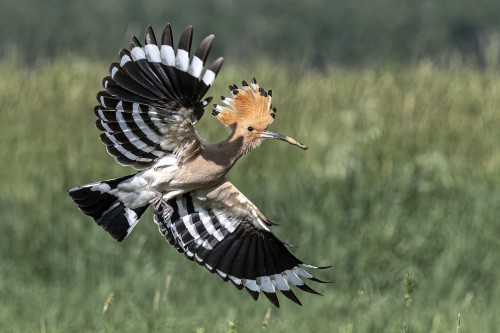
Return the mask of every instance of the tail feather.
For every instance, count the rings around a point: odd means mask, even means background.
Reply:
[[[133,209],[127,207],[113,194],[109,192],[117,188],[118,184],[134,176],[130,175],[124,177],[83,185],[70,189],[68,193],[73,200],[84,213],[94,219],[96,223],[106,231],[114,238],[119,241],[125,239],[135,226],[149,205],[147,205]]]

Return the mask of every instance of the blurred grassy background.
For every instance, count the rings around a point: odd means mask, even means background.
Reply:
[[[47,1],[22,0],[1,4],[0,19],[0,227],[0,332],[287,332],[497,332],[500,325],[500,223],[500,147],[500,78],[498,74],[500,55],[499,20],[500,4],[497,0],[421,2],[386,0],[288,2],[288,7],[259,0],[244,4],[223,0],[204,2],[172,0],[168,4],[147,0],[138,5],[132,1]],[[158,233],[150,214],[146,214],[132,235],[123,243],[117,243],[76,208],[65,191],[73,186],[134,172],[116,164],[99,141],[93,111],[95,96],[117,51],[151,22],[158,33],[167,20],[172,22],[176,39],[186,24],[194,24],[196,42],[211,32],[217,35],[213,56],[225,55],[226,62],[209,96],[227,95],[227,85],[256,76],[265,89],[272,89],[278,113],[272,130],[293,136],[311,147],[305,152],[280,142],[267,142],[240,161],[228,176],[271,220],[283,225],[273,230],[281,239],[300,246],[293,253],[310,264],[334,266],[317,277],[336,283],[317,286],[323,297],[300,293],[303,308],[283,299],[280,311],[273,308],[264,298],[254,303],[244,291],[238,291],[178,254]],[[221,140],[228,132],[208,112],[197,128],[209,143]],[[114,300],[102,309],[111,294]]]
[[[494,71],[480,72],[469,67],[445,72],[427,63],[415,68],[347,70],[332,68],[321,73],[289,68],[264,61],[243,67],[225,66],[211,95],[226,95],[227,83],[256,76],[266,89],[273,88],[278,114],[273,130],[293,135],[311,147],[305,152],[280,142],[265,142],[260,148],[240,161],[229,177],[272,220],[283,225],[274,229],[282,239],[301,246],[294,251],[300,258],[317,265],[333,264],[333,269],[321,272],[320,277],[336,283],[317,287],[324,297],[301,294],[304,308],[283,300],[281,310],[271,309],[268,331],[355,332],[393,331],[416,332],[449,332],[455,330],[457,315],[461,313],[461,332],[495,332],[500,320],[499,206],[500,165],[499,128],[500,79]],[[1,142],[0,203],[2,230],[0,237],[0,321],[3,332],[94,332],[151,331],[208,332],[229,330],[229,322],[235,322],[238,332],[261,331],[263,317],[270,306],[265,299],[254,303],[243,291],[238,292],[198,266],[187,261],[161,239],[148,213],[126,242],[118,244],[75,207],[65,192],[70,186],[131,173],[111,160],[98,140],[91,107],[108,64],[68,58],[31,70],[5,62],[0,67]],[[207,112],[199,129],[210,142],[223,138],[227,133]],[[103,303],[112,292],[115,298],[103,315]],[[415,288],[404,287],[415,282]]]
[[[0,0],[0,57],[9,56],[31,64],[70,53],[76,53],[95,60],[114,58],[118,49],[128,44],[132,35],[139,35],[148,24],[162,28],[166,22],[172,23],[174,36],[179,36],[183,28],[191,23],[198,38],[214,32],[218,41],[214,44],[214,53],[230,58],[232,64],[266,56],[282,63],[298,63],[321,68],[328,66],[333,62],[352,67],[396,62],[405,64],[419,62],[423,59],[430,59],[443,65],[464,61],[470,62],[484,68],[488,64],[499,65],[500,47],[500,2],[495,0],[439,0],[405,1],[395,0],[308,0],[289,0],[285,3],[260,0],[247,1],[215,0],[210,1],[180,0],[159,1],[113,0],[69,0],[20,0],[12,1]]]

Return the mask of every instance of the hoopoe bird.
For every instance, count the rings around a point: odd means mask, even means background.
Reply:
[[[243,80],[241,88],[230,84],[231,97],[222,97],[222,105],[215,105],[211,114],[232,131],[228,138],[217,144],[205,144],[194,127],[204,114],[204,108],[211,102],[212,97],[204,98],[220,70],[223,62],[222,56],[205,69],[205,63],[215,36],[211,35],[203,40],[191,58],[190,55],[193,31],[190,25],[183,32],[175,53],[171,26],[166,24],[159,47],[151,26],[146,29],[144,47],[135,36],[131,41],[130,50],[121,49],[119,63],[111,63],[110,75],[103,79],[104,90],[97,94],[98,105],[94,109],[101,140],[118,163],[138,169],[136,174],[75,187],[69,190],[69,195],[81,210],[118,241],[123,241],[131,232],[149,205],[154,206],[153,218],[161,233],[176,250],[239,289],[245,288],[256,301],[261,292],[278,308],[279,302],[276,294],[278,290],[295,303],[302,305],[290,287],[294,286],[309,293],[319,294],[304,283],[303,279],[324,282],[312,276],[306,269],[328,268],[308,265],[296,258],[270,230],[271,222],[226,178],[226,174],[242,156],[257,147],[266,138],[281,140],[304,149],[308,147],[290,137],[266,130],[276,117],[276,109],[271,106],[272,90],[266,91],[253,78],[250,84]]]

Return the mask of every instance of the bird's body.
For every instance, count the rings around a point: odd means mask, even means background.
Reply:
[[[146,43],[143,47],[134,36],[130,51],[122,49],[120,63],[111,64],[110,76],[103,79],[104,91],[97,95],[99,104],[94,111],[98,118],[97,127],[102,131],[101,138],[108,151],[119,163],[135,167],[139,172],[133,175],[75,187],[68,192],[83,212],[90,216],[116,239],[122,241],[132,230],[148,206],[153,205],[154,219],[160,231],[177,250],[240,289],[244,287],[256,299],[261,291],[278,307],[276,289],[296,303],[301,304],[291,290],[290,284],[309,292],[316,293],[301,281],[301,277],[318,281],[300,267],[318,268],[304,264],[292,255],[270,231],[271,222],[226,177],[227,173],[241,157],[259,145],[264,138],[274,138],[307,149],[304,145],[289,137],[267,131],[267,127],[274,119],[277,110],[271,106],[272,92],[263,90],[253,78],[250,85],[243,80],[241,89],[234,85],[230,86],[232,98],[222,97],[224,106],[215,105],[212,114],[232,131],[227,139],[215,144],[205,144],[193,127],[203,116],[203,110],[212,98],[201,99],[213,83],[222,63],[222,58],[215,60],[209,69],[203,70],[213,39],[213,35],[204,38],[191,60],[189,55],[192,41],[192,28],[188,27],[183,33],[176,54],[173,48],[171,27],[166,25],[159,48],[151,27],[146,30]]]

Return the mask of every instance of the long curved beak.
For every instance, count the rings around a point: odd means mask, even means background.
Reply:
[[[292,138],[284,135],[269,131],[266,130],[259,133],[259,136],[263,138],[271,138],[287,142],[288,143],[296,146],[304,150],[305,150],[309,149],[307,145],[303,144]]]

